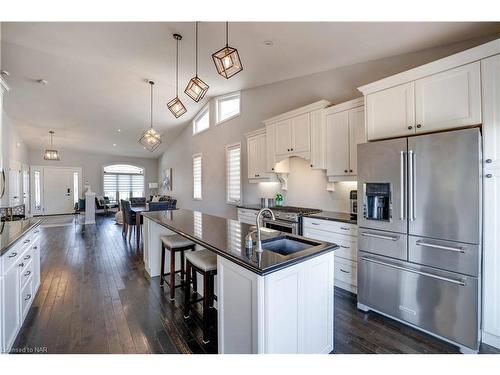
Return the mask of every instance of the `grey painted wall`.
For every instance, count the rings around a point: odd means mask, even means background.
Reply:
[[[334,103],[338,103],[361,96],[356,88],[362,85],[423,64],[479,44],[484,40],[475,40],[429,50],[377,60],[283,81],[242,91],[241,116],[215,127],[212,115],[210,129],[193,137],[191,124],[187,125],[183,132],[171,143],[160,158],[159,176],[166,167],[173,167],[173,190],[171,194],[178,199],[178,206],[218,215],[232,215],[235,211],[235,207],[225,203],[225,146],[237,142],[242,142],[243,201],[247,203],[257,203],[260,196],[273,196],[279,189],[278,185],[269,183],[252,184],[248,183],[246,145],[244,133],[260,128],[265,119],[321,99],[327,99]],[[292,159],[289,189],[285,196],[285,203],[321,208],[325,210],[348,211],[348,192],[354,184],[338,184],[335,192],[325,191],[326,178],[324,172],[311,170],[304,161]],[[202,176],[203,174],[202,201],[193,201],[192,196],[192,156],[196,153],[202,153],[203,157]]]
[[[154,159],[123,157],[113,155],[93,154],[82,152],[66,150],[58,148],[61,160],[58,162],[43,160],[43,148],[38,150],[30,149],[29,156],[29,161],[30,165],[52,165],[61,166],[82,167],[82,181],[84,185],[87,180],[90,184],[92,190],[98,194],[102,194],[102,189],[103,179],[102,175],[103,171],[103,166],[110,164],[121,163],[137,165],[145,168],[145,182],[146,194],[148,194],[148,182],[158,182],[158,160]]]

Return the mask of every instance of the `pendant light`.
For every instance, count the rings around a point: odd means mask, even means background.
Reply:
[[[191,98],[196,102],[199,102],[205,95],[209,88],[209,86],[198,77],[198,22],[196,22],[195,25],[195,75],[189,82],[184,92]]]
[[[44,160],[58,161],[60,160],[59,156],[58,151],[53,148],[53,136],[55,133],[55,132],[51,130],[49,131],[50,137],[50,149],[46,149],[44,153]]]
[[[139,142],[141,144],[148,150],[152,153],[161,143],[161,136],[153,127],[153,90],[154,82],[150,80],[148,82],[150,86],[150,127],[146,130],[145,130],[140,139]]]
[[[241,62],[237,49],[229,46],[228,43],[228,22],[226,22],[226,46],[220,50],[214,53],[212,56],[214,62],[218,73],[225,78],[228,79],[243,70]]]
[[[182,37],[182,36],[178,34],[173,34],[173,37],[176,41],[176,96],[174,99],[167,103],[168,108],[177,119],[187,111],[185,107],[181,101],[178,97],[178,44],[180,39],[181,41]]]

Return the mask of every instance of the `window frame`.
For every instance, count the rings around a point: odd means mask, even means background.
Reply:
[[[195,116],[192,121],[192,128],[193,134],[191,135],[197,135],[209,130],[210,128],[210,107],[208,102],[206,105],[202,107],[198,113]],[[196,124],[199,119],[205,115],[206,112],[208,116],[208,127],[202,130],[198,131],[196,131]]]
[[[203,199],[203,157],[202,153],[197,153],[192,155],[192,194],[193,200],[198,201],[202,201]],[[200,159],[200,197],[195,197],[194,173],[194,161],[198,156]]]
[[[226,172],[226,204],[235,205],[240,205],[242,202],[243,189],[242,182],[242,146],[240,141],[235,143],[229,144],[225,146],[225,150],[226,166],[225,170]],[[229,198],[229,174],[228,176],[229,168],[229,160],[228,156],[230,150],[235,148],[239,148],[240,158],[240,168],[239,185],[240,199],[237,201],[230,201]]]
[[[238,91],[216,97],[215,100],[215,125],[220,125],[240,116],[241,114],[241,91]],[[237,97],[238,99],[238,113],[231,116],[222,120],[219,120],[220,114],[219,116],[220,108],[220,102],[233,98],[233,97]]]
[[[142,196],[146,197],[146,167],[132,163],[122,162],[115,163],[103,165],[102,172],[102,195],[106,196],[105,186],[104,179],[105,174],[112,175],[142,176],[143,180],[143,185]],[[137,168],[141,170],[141,173],[136,173],[114,172],[106,172],[106,168],[114,166],[116,165],[125,165]],[[128,191],[128,198],[124,198],[120,197],[120,192],[115,190],[115,201],[111,201],[114,203],[119,203],[121,199],[127,200],[134,196],[134,191]]]

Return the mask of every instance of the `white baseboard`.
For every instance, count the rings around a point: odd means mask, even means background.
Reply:
[[[481,341],[484,343],[494,347],[500,349],[500,336],[498,336],[482,331],[482,337]]]

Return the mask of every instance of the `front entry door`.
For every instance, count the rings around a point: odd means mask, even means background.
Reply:
[[[74,173],[78,172],[78,170],[70,168],[55,168],[45,167],[43,170],[43,193],[44,213],[45,215],[66,214],[73,213],[75,200],[74,193]]]

